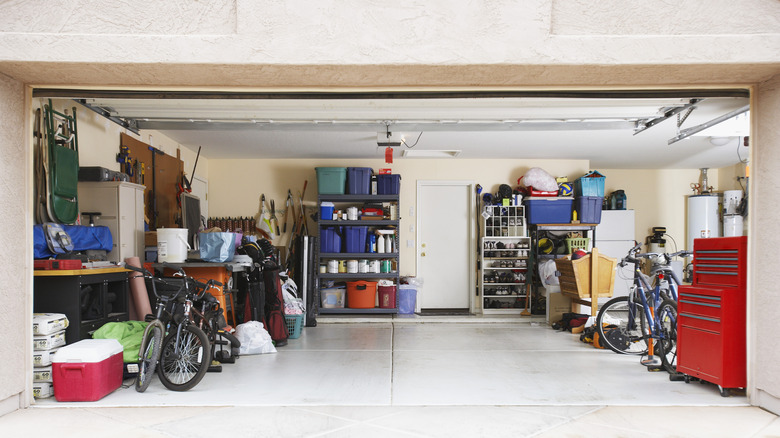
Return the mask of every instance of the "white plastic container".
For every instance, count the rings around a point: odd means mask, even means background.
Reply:
[[[344,288],[328,288],[320,290],[321,300],[321,308],[344,308],[345,303],[346,289]]]
[[[61,313],[33,313],[33,335],[46,335],[65,330],[69,324],[67,317]]]
[[[188,231],[186,228],[158,228],[157,233],[158,263],[182,263],[186,261],[189,248],[187,241]]]

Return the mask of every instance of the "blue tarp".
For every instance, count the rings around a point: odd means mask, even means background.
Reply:
[[[99,250],[103,250],[110,252],[113,248],[113,242],[111,233],[108,227],[104,226],[61,225],[71,239],[74,245],[74,251]],[[48,248],[42,225],[34,225],[34,259],[41,259],[50,258],[55,255]]]

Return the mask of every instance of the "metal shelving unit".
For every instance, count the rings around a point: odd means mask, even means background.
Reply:
[[[319,292],[324,281],[380,280],[384,279],[393,280],[396,286],[396,308],[383,308],[379,307],[369,308],[325,308],[319,307],[319,314],[394,314],[398,312],[398,295],[400,255],[397,249],[390,253],[371,253],[367,252],[357,253],[332,252],[324,253],[318,251],[317,259],[321,265],[329,260],[358,260],[362,259],[371,260],[385,260],[389,259],[395,261],[396,268],[394,272],[384,273],[322,273],[318,271],[317,278],[317,303],[320,303]],[[341,195],[319,194],[318,199],[318,206],[323,202],[332,202],[337,205],[354,206],[365,203],[391,203],[395,205],[396,212],[400,215],[400,208],[399,195],[393,195],[347,194]],[[395,228],[394,248],[397,248],[400,241],[399,232],[400,217],[391,219],[353,220],[320,220],[317,225],[320,230],[324,227],[338,227],[363,226],[371,228]]]

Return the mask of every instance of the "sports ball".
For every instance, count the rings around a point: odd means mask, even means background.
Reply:
[[[573,194],[573,189],[572,184],[568,182],[564,182],[559,184],[559,190],[558,192],[559,196],[563,197],[568,196],[572,196]]]
[[[587,252],[581,249],[576,249],[572,254],[572,260],[576,260],[581,258],[587,255]]]

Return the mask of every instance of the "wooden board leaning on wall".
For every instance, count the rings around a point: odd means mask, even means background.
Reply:
[[[183,173],[183,161],[178,158],[162,153],[157,148],[153,148],[159,152],[153,155],[152,146],[121,132],[120,137],[120,152],[125,146],[130,160],[139,163],[134,174],[131,178],[131,182],[136,182],[146,186],[144,193],[145,216],[149,221],[150,229],[154,230],[160,227],[177,227],[177,219],[180,213],[180,209],[177,200],[177,196]],[[140,163],[144,166],[143,176],[140,175]],[[155,199],[156,201],[156,215],[155,212]],[[153,197],[153,189],[156,195]]]

